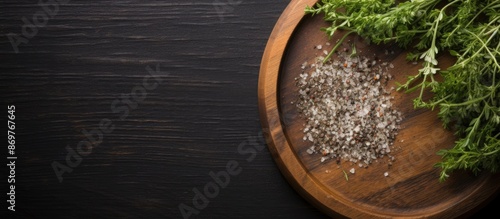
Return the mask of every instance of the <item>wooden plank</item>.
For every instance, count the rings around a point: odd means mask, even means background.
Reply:
[[[71,1],[59,7],[58,13],[48,21],[28,43],[19,45],[19,53],[15,53],[6,35],[10,33],[22,35],[23,16],[30,20],[41,8],[36,0],[5,0],[0,3],[0,105],[16,104],[18,166],[16,170],[16,214],[22,218],[183,218],[177,206],[182,203],[192,206],[193,188],[201,189],[213,180],[208,173],[222,171],[230,160],[238,161],[243,170],[198,214],[190,218],[263,218],[271,216],[278,218],[321,218],[326,216],[299,196],[281,175],[267,148],[257,152],[254,160],[248,163],[249,154],[240,154],[238,146],[261,131],[256,95],[260,62],[269,34],[288,1],[242,0],[217,10],[213,3],[231,1],[182,1],[178,0],[166,1],[142,0],[116,1],[107,0],[90,2]],[[79,142],[86,139],[82,131],[95,129],[103,119],[111,119],[115,127],[113,132],[104,135],[101,143],[70,173],[65,174],[61,184],[51,166],[52,162],[66,163],[66,145],[75,148]],[[149,90],[146,98],[122,120],[123,111],[113,112],[110,105],[124,94],[130,94],[134,87],[142,84],[147,73],[146,66],[155,67],[158,63],[164,72],[162,84],[153,90]],[[6,150],[2,150],[2,179],[6,176]],[[6,202],[2,201],[1,216],[6,214]],[[7,192],[5,184],[1,184],[1,192]]]

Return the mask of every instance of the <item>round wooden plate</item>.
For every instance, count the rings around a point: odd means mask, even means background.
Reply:
[[[282,173],[292,186],[306,199],[332,217],[367,218],[451,218],[469,215],[481,207],[498,193],[500,185],[500,176],[486,173],[476,176],[468,172],[454,172],[452,176],[444,182],[438,181],[440,169],[433,167],[442,158],[435,153],[439,150],[452,147],[455,140],[452,132],[445,130],[436,115],[436,111],[414,109],[412,101],[418,93],[391,92],[394,97],[393,103],[403,114],[404,118],[391,153],[397,160],[390,167],[385,159],[379,159],[365,169],[345,161],[338,165],[334,162],[320,162],[320,154],[309,155],[306,151],[310,146],[310,142],[303,140],[302,126],[305,121],[301,118],[292,102],[297,98],[297,91],[294,79],[304,70],[300,68],[304,62],[313,63],[315,58],[324,51],[315,49],[315,45],[323,45],[323,49],[329,51],[333,46],[326,46],[326,41],[332,44],[343,35],[339,32],[330,41],[320,28],[329,26],[322,19],[322,15],[314,16],[304,15],[304,9],[306,5],[312,6],[317,0],[293,0],[280,17],[269,39],[261,64],[258,93],[261,120],[270,151]],[[392,63],[395,67],[388,70],[395,78],[387,87],[394,86],[395,81],[404,82],[408,75],[414,75],[421,66],[405,61],[406,53],[392,45],[369,45],[356,36],[347,38],[345,48],[349,48],[352,43],[356,44],[358,54]],[[448,66],[454,61],[449,57],[441,57],[439,61],[442,68]],[[356,168],[355,174],[348,173],[352,166]],[[342,170],[346,171],[348,175],[347,181]],[[384,172],[388,172],[389,176],[385,177]]]

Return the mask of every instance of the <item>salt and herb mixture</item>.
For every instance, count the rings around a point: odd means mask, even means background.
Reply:
[[[303,128],[304,135],[303,140],[312,142],[312,146],[306,152],[314,156],[321,155],[318,162],[324,162],[330,159],[336,161],[338,165],[342,161],[349,161],[365,169],[379,158],[387,157],[389,166],[396,159],[390,154],[394,139],[400,127],[401,113],[394,108],[391,102],[390,92],[384,88],[392,77],[386,71],[394,65],[364,57],[348,55],[345,48],[335,59],[324,62],[324,56],[316,57],[316,62],[310,65],[305,62],[302,66],[303,72],[295,80],[298,87],[298,99],[295,104],[300,114],[306,121]],[[350,172],[354,175],[355,169],[351,168]],[[315,48],[321,50],[322,45]],[[388,176],[387,171],[384,176]]]

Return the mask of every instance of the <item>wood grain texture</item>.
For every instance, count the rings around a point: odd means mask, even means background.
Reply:
[[[242,170],[205,208],[191,218],[324,218],[328,217],[301,198],[282,176],[267,147],[256,154],[254,160],[247,162],[248,154],[240,154],[237,147],[261,131],[257,102],[258,73],[262,54],[272,29],[289,1],[244,0],[220,13],[215,8],[212,0],[179,1],[133,0],[72,1],[60,7],[58,13],[26,44],[20,44],[18,55],[14,52],[6,34],[13,33],[22,34],[23,17],[29,19],[41,9],[36,0],[6,0],[0,2],[0,107],[15,103],[17,127],[16,214],[7,213],[4,194],[0,208],[0,218],[182,218],[178,205],[184,203],[192,206],[193,188],[202,189],[211,179],[209,172],[223,170],[230,159],[238,161]],[[103,136],[103,141],[70,173],[64,174],[64,180],[60,184],[51,166],[52,161],[65,162],[66,146],[74,147],[85,138],[81,131],[95,129],[103,118],[112,120],[116,130]],[[144,67],[160,64],[163,82],[158,88],[149,91],[146,98],[122,120],[111,108],[112,103],[141,83],[148,73]],[[0,191],[6,193],[6,150],[1,149]],[[7,119],[2,116],[0,120],[4,125]]]
[[[259,102],[263,127],[269,131],[270,150],[282,172],[289,181],[303,196],[328,214],[335,217],[344,216],[351,218],[389,218],[393,217],[418,218],[445,218],[465,216],[474,211],[498,192],[500,175],[483,174],[476,177],[467,172],[457,172],[445,182],[439,182],[439,169],[433,167],[441,158],[435,154],[438,150],[451,147],[455,140],[452,131],[444,130],[435,112],[424,110],[414,110],[412,101],[419,93],[405,94],[401,92],[393,92],[393,105],[403,113],[402,128],[394,142],[392,154],[397,160],[393,166],[388,166],[386,159],[380,159],[366,169],[358,168],[356,164],[344,161],[340,166],[333,161],[320,163],[320,155],[309,155],[306,151],[312,144],[303,140],[303,125],[306,121],[300,115],[292,102],[297,101],[298,90],[295,80],[302,71],[302,63],[314,64],[316,56],[323,55],[323,50],[314,49],[316,45],[322,45],[328,52],[333,46],[325,46],[325,42],[336,42],[342,35],[342,31],[330,40],[319,29],[328,25],[320,16],[311,18],[300,13],[306,5],[313,5],[316,1],[293,1],[287,8],[274,28],[263,57],[259,82]],[[406,61],[404,51],[392,45],[369,45],[357,36],[349,36],[341,48],[350,49],[352,42],[356,44],[359,55],[374,58],[380,62],[391,62],[396,68],[389,68],[389,73],[396,78],[387,85],[386,90],[396,86],[395,81],[404,81],[408,75],[418,71],[421,65],[414,65]],[[449,57],[443,56],[439,59],[441,68],[451,65],[453,60]],[[353,167],[357,169],[356,174],[350,174],[347,182],[342,170],[347,171]],[[384,177],[384,172],[388,172],[390,177]],[[386,50],[395,52],[386,54]],[[306,72],[312,71],[307,67]]]

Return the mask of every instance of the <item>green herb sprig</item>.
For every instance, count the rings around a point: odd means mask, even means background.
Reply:
[[[476,174],[484,170],[495,172],[500,168],[500,36],[500,0],[414,0],[397,3],[393,0],[322,0],[313,7],[306,7],[305,12],[313,15],[324,14],[324,20],[331,22],[331,26],[322,29],[331,37],[339,30],[346,30],[348,34],[354,33],[376,44],[394,42],[410,51],[407,55],[408,60],[423,60],[423,65],[416,75],[410,76],[404,84],[399,84],[398,90],[414,91],[418,90],[421,94],[412,101],[416,108],[440,109],[438,115],[446,128],[455,128],[458,139],[452,149],[438,151],[443,160],[435,165],[441,169],[440,181],[444,181],[452,171],[459,169],[471,170]],[[456,58],[456,62],[444,71],[438,68],[437,56],[438,52],[447,52]],[[435,95],[429,100],[423,100],[424,90],[429,90]],[[436,80],[436,74],[442,75],[442,80]],[[334,48],[341,44],[341,40]],[[334,52],[332,49],[328,57]]]

